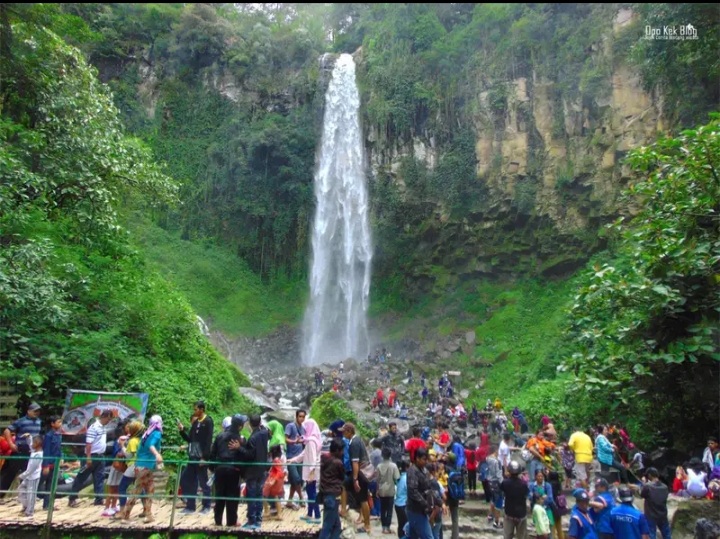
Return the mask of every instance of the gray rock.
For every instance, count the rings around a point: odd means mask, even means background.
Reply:
[[[469,390],[461,390],[460,393],[460,397],[463,399],[467,399],[469,396]]]
[[[277,403],[261,392],[253,388],[238,388],[239,392],[250,400],[255,404],[260,407],[263,412],[266,412],[278,409]]]
[[[465,335],[465,340],[467,344],[471,345],[475,343],[476,341],[476,336],[475,331],[467,331]]]
[[[268,420],[274,419],[278,421],[285,426],[295,420],[295,410],[291,409],[283,409],[281,410],[275,410],[271,411],[266,414]]]
[[[358,400],[352,400],[348,402],[348,405],[350,409],[357,413],[365,412],[367,408],[367,404],[363,402]]]

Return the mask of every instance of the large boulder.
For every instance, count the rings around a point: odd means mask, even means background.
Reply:
[[[714,522],[720,524],[720,504],[716,501],[703,499],[703,500],[688,499],[680,501],[671,519],[671,534],[674,539],[692,539],[695,535],[695,529],[697,521],[704,518]]]
[[[280,422],[284,427],[295,420],[295,410],[292,409],[272,410],[266,414],[267,419],[270,420],[274,419]]]
[[[266,412],[276,410],[278,407],[277,403],[257,389],[245,387],[246,388],[238,388],[239,392],[244,396],[251,400],[255,404],[260,407],[263,412]]]

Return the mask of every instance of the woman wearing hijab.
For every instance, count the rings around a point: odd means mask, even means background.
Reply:
[[[306,491],[308,500],[316,499],[317,489],[317,483],[320,477],[320,459],[322,443],[322,438],[320,429],[315,420],[311,419],[306,419],[303,426],[305,432],[304,437],[304,442],[305,446],[302,453],[293,458],[288,460],[288,463],[302,462],[304,466],[302,470],[302,477],[306,484]],[[308,515],[302,519],[312,523],[321,524],[319,506],[318,502],[308,503]]]
[[[127,503],[124,509],[117,514],[119,518],[127,520],[139,495],[144,491],[146,497],[142,498],[143,512],[140,516],[145,518],[146,524],[154,521],[152,514],[152,496],[155,490],[153,474],[156,468],[162,468],[163,459],[160,453],[163,427],[163,422],[160,415],[152,415],[149,426],[142,436],[137,453],[135,465],[136,466],[134,496]]]
[[[235,441],[240,444],[240,430],[245,422],[243,416],[236,415],[231,418],[229,427],[217,436],[212,445],[210,457],[211,462],[220,464],[211,464],[210,469],[215,475],[215,496],[214,519],[216,525],[222,526],[223,513],[226,513],[226,526],[233,526],[237,525],[240,490],[240,467],[236,464],[240,459],[238,450],[229,448],[230,442]]]
[[[222,422],[222,426],[223,432],[228,431],[230,427],[232,422],[232,416],[228,416],[224,418]]]
[[[285,455],[286,447],[286,440],[284,428],[280,422],[276,420],[272,420],[267,423],[267,427],[270,432],[271,437],[268,443],[268,450],[276,445],[280,445],[282,448],[283,455]]]

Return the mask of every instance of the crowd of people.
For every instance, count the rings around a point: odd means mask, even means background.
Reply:
[[[560,440],[551,418],[543,416],[540,427],[531,436],[522,433],[529,425],[516,407],[507,419],[500,400],[489,401],[481,413],[475,404],[468,415],[461,403],[448,404],[446,397],[422,424],[403,437],[393,419],[366,446],[355,425],[340,418],[324,430],[302,409],[285,427],[275,419],[263,424],[259,415],[225,417],[219,435],[202,401],[195,402],[189,427],[178,421],[176,427],[186,443],[187,458],[180,481],[183,495],[182,515],[213,512],[216,525],[237,526],[240,501],[247,503],[246,529],[259,529],[264,519],[279,518],[283,512],[305,510],[299,518],[321,527],[320,539],[338,539],[342,528],[341,520],[351,507],[358,510],[357,533],[370,532],[374,515],[379,519],[383,534],[425,539],[440,539],[444,520],[449,516],[452,539],[458,539],[458,508],[466,497],[484,496],[489,508],[488,525],[503,530],[505,539],[526,539],[529,519],[541,539],[564,539],[563,517],[569,515],[568,537],[575,539],[655,539],[658,527],[664,539],[671,539],[667,511],[668,489],[655,468],[645,468],[641,452],[634,446],[626,430],[617,425],[602,425],[590,430],[573,432],[566,441]],[[146,522],[153,522],[154,472],[163,467],[162,440],[167,427],[159,415],[152,416],[147,427],[137,420],[119,423],[112,453],[112,472],[105,478],[107,426],[114,416],[105,409],[85,433],[84,463],[70,490],[69,506],[78,505],[77,494],[92,475],[95,505],[103,507],[101,516],[128,520],[138,499]],[[24,416],[3,431],[4,451],[27,458],[6,460],[0,471],[0,495],[8,492],[15,477],[20,476],[19,495],[25,516],[32,517],[38,495],[48,509],[52,472],[61,460],[60,418],[51,415],[46,435],[41,434],[40,406],[32,403]],[[720,486],[720,455],[716,438],[710,438],[702,460],[678,471],[672,490],[693,497],[713,497]],[[476,426],[465,439],[451,430],[451,421],[470,420]],[[378,402],[389,405],[398,397],[392,392],[374,395]],[[635,495],[645,499],[643,515],[632,505]],[[564,494],[571,488],[576,504],[571,510]]]

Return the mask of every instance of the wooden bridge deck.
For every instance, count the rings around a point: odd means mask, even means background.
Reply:
[[[147,524],[138,516],[142,510],[141,504],[137,503],[129,520],[118,520],[100,516],[103,507],[94,506],[92,498],[79,500],[81,507],[69,508],[67,498],[61,498],[54,503],[57,508],[52,515],[51,531],[53,536],[71,532],[87,532],[101,535],[114,536],[124,533],[141,535],[162,532],[170,532],[174,535],[184,533],[205,533],[209,535],[232,535],[240,537],[297,538],[314,538],[319,535],[320,525],[307,523],[299,519],[305,514],[304,510],[295,511],[283,509],[280,520],[265,519],[260,530],[246,530],[241,527],[246,520],[246,506],[241,504],[238,511],[238,527],[215,526],[213,513],[204,515],[197,512],[191,515],[184,515],[176,508],[172,530],[170,526],[172,507],[171,500],[155,500],[153,504],[154,522]],[[30,518],[23,515],[18,499],[10,499],[0,506],[0,531],[20,530],[40,532],[46,526],[47,511],[42,510],[42,502],[38,500],[34,516]]]

